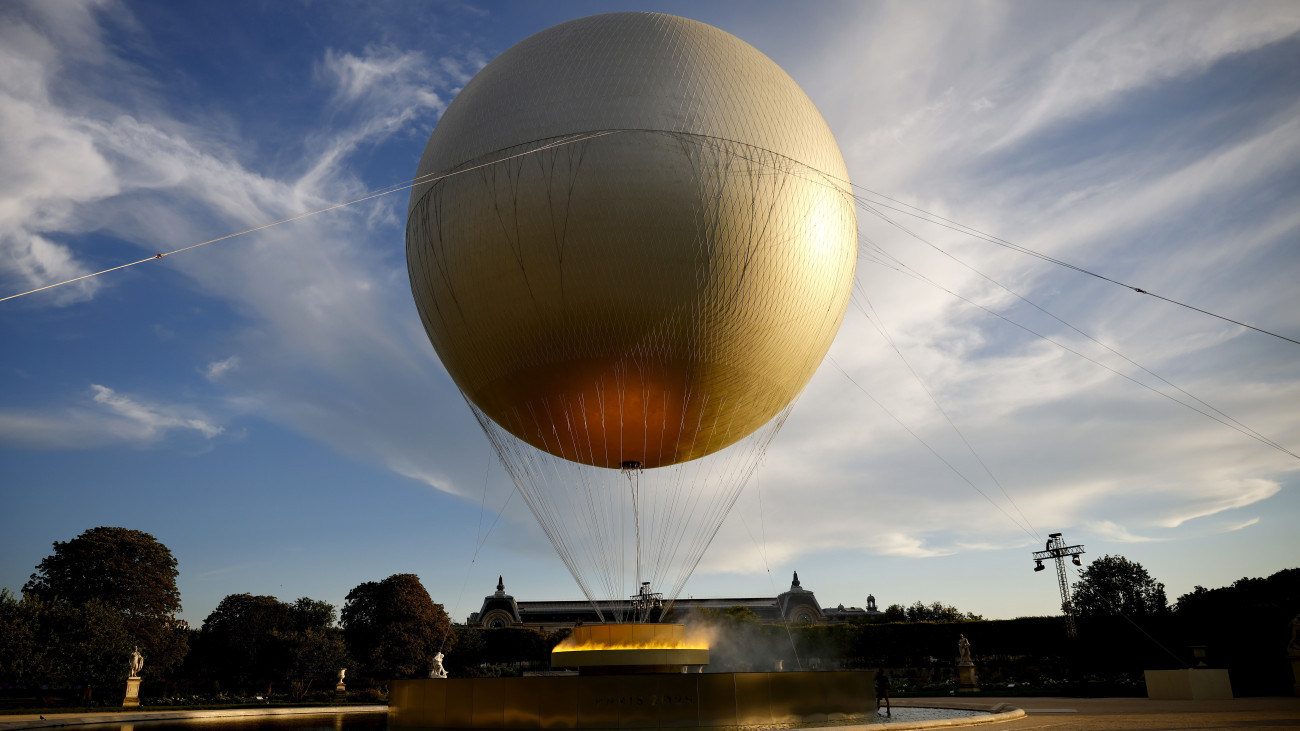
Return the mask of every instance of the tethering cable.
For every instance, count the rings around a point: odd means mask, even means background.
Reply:
[[[984,498],[1031,539],[1038,541],[1038,536],[1008,512],[981,489],[895,414],[885,406],[838,363],[833,356],[828,355],[827,360],[835,366],[850,382],[867,396],[875,404],[929,451],[963,481]]]
[[[880,315],[875,309],[859,282],[855,280],[854,287],[858,290],[857,297],[851,297],[851,301],[855,304],[864,317],[888,343],[916,381],[927,395],[961,441],[1015,510],[1020,517],[1041,542],[1042,537],[1005,487],[997,478],[945,409],[931,390],[913,367],[889,333]],[[865,309],[858,300],[858,296],[867,303]]]
[[[1300,455],[1245,425],[1118,352],[1049,313],[1055,319],[1064,323],[1081,334],[1203,405],[1211,411],[1206,411],[1087,355],[1006,316],[957,293],[925,276],[887,252],[871,241],[876,250],[903,268],[902,269],[879,262],[874,262],[924,282],[970,305],[980,309],[1064,350],[1095,364],[1119,376],[1266,445],[1297,459]],[[929,242],[888,218],[883,218],[918,239],[932,246]],[[1012,291],[1006,290],[1012,294],[1041,310],[1041,308]],[[995,280],[989,279],[1000,287],[1006,288]],[[971,267],[953,258],[964,266]],[[971,268],[982,276],[988,277]]]
[[[160,259],[211,244],[227,240],[367,201],[424,184],[431,184],[445,179],[547,150],[616,133],[622,130],[608,130],[584,135],[573,135],[559,141],[499,159],[440,175],[429,174],[417,177],[410,182],[388,186],[347,201],[332,203],[322,207],[170,251],[157,254],[137,260],[0,298],[0,302],[18,298]]]

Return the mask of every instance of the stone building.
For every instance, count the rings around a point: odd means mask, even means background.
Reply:
[[[838,606],[833,608],[823,608],[811,590],[803,588],[795,571],[790,588],[774,597],[680,598],[672,603],[672,610],[679,617],[694,609],[726,610],[735,607],[748,608],[763,622],[787,622],[806,625],[844,622],[879,614],[874,596],[868,596],[866,608]],[[496,592],[485,597],[479,611],[470,615],[466,624],[489,628],[524,627],[548,631],[602,621],[593,606],[585,600],[553,601],[520,601],[506,593],[503,580],[499,577]],[[631,613],[631,599],[617,603],[605,612],[606,616]]]

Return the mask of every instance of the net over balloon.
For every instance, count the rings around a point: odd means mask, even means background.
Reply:
[[[856,218],[843,159],[823,118],[795,82],[767,57],[736,37],[702,23],[658,13],[617,13],[573,20],[525,38],[482,69],[450,104],[429,140],[417,173],[426,177],[472,169],[413,189],[407,228],[408,266],[417,306],[435,350],[468,400],[508,433],[562,459],[603,467],[671,465],[713,453],[752,433],[795,399],[823,358],[845,312],[856,262]]]
[[[834,138],[814,105],[791,78],[755,48],[716,28],[683,18],[651,13],[616,13],[573,20],[538,33],[511,47],[479,72],[447,108],[425,148],[408,212],[407,255],[413,294],[430,340],[559,556],[602,617],[648,619],[647,606],[670,606],[708,547],[801,391],[824,357],[844,315],[856,267],[856,215],[845,166]]]

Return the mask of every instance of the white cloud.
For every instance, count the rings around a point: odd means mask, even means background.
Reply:
[[[227,358],[209,363],[205,371],[205,377],[211,381],[215,381],[219,379],[228,372],[237,369],[240,361],[238,356],[233,355]]]
[[[1100,123],[1143,96],[1198,83],[1198,75],[1298,32],[1300,17],[1294,5],[1216,6],[1165,4],[1118,10],[1089,6],[1042,11],[994,4],[940,13],[919,5],[871,6],[857,23],[840,23],[842,37],[792,71],[826,110],[857,182],[1023,244],[1166,294],[1291,332],[1300,325],[1295,308],[1279,308],[1300,272],[1286,250],[1297,229],[1294,205],[1268,206],[1260,216],[1235,216],[1241,198],[1297,200],[1284,183],[1300,169],[1295,93],[1258,98],[1258,114],[1203,94],[1169,117],[1118,118],[1108,130]],[[1088,362],[884,268],[863,262],[859,282],[900,348],[1038,531],[1085,527],[1119,541],[1145,539],[1119,524],[1176,528],[1187,520],[1268,499],[1295,461]],[[815,378],[769,457],[764,480],[787,487],[767,491],[770,512],[806,529],[804,551],[943,552],[1028,536],[906,434],[827,363]],[[1207,401],[1285,445],[1300,443],[1300,423],[1279,405],[1300,397],[1294,358],[1242,355],[1270,347],[1227,326],[892,213],[902,223]],[[874,329],[852,307],[832,354],[844,368],[1008,513],[1020,516]],[[928,277],[1165,393],[1210,410],[890,227],[863,214],[859,224],[869,236]],[[1153,130],[1141,145],[1126,146],[1126,136]],[[1091,139],[1107,130],[1116,141]]]
[[[191,429],[199,432],[205,437],[210,439],[220,434],[224,429],[205,418],[178,416],[174,409],[145,404],[98,384],[93,384],[94,400],[122,418],[118,423],[128,425],[123,436],[139,441],[153,441],[171,429]]]
[[[1164,520],[1162,524],[1168,527],[1178,527],[1187,521],[1254,504],[1274,496],[1282,489],[1276,481],[1254,478],[1248,478],[1229,481],[1218,485],[1208,485],[1197,491],[1199,495],[1182,510]]]
[[[1224,528],[1224,532],[1231,532],[1240,530],[1254,525],[1260,522],[1260,518],[1258,517],[1231,524]]]
[[[1157,541],[1162,539],[1136,535],[1123,526],[1112,521],[1106,520],[1104,521],[1090,521],[1086,523],[1087,527],[1102,537],[1109,540],[1122,543],[1136,543]]]
[[[50,408],[39,410],[0,409],[0,443],[36,449],[87,449],[120,445],[142,447],[154,446],[171,435],[197,434],[207,443],[226,431],[214,418],[197,407],[187,404],[165,404],[126,395],[99,384],[92,384],[88,400],[63,408]]]
[[[201,293],[231,304],[246,324],[225,334],[239,346],[241,357],[208,363],[200,371],[231,392],[227,402],[443,490],[453,490],[458,474],[444,469],[442,456],[480,448],[482,438],[443,412],[452,408],[469,423],[469,414],[437,364],[409,301],[404,265],[390,244],[401,236],[396,210],[404,209],[405,196],[397,195],[164,260],[163,264],[184,275]],[[365,188],[340,163],[359,146],[415,132],[422,136],[443,106],[441,90],[447,82],[447,63],[429,63],[421,52],[378,47],[359,55],[327,51],[319,77],[335,89],[331,120],[303,137],[296,177],[274,176],[241,163],[241,153],[226,146],[232,138],[168,117],[166,100],[149,100],[147,115],[103,89],[104,96],[58,100],[49,93],[66,58],[62,48],[32,41],[25,47],[1,44],[4,50],[33,67],[21,73],[8,66],[9,89],[23,81],[21,98],[6,100],[4,109],[23,111],[30,120],[4,139],[31,142],[58,133],[51,141],[3,151],[5,169],[44,176],[40,185],[0,191],[0,211],[17,211],[7,219],[13,231],[83,232],[85,220],[147,252],[166,251],[353,196]],[[148,442],[174,431],[218,432],[217,422],[157,407],[105,390],[97,405],[116,414],[78,432],[69,412],[8,414],[13,440],[20,421],[43,424],[44,445],[81,446],[84,432],[112,431],[127,441]],[[58,250],[48,245],[37,252],[47,270],[59,265]],[[1,260],[18,261],[19,247],[6,240]],[[62,270],[72,271],[81,252],[67,254]],[[95,108],[91,117],[70,105],[79,101]],[[86,33],[98,33],[93,22],[82,23]],[[27,27],[26,34],[40,41],[41,33]]]
[[[334,85],[336,101],[340,106],[363,111],[357,124],[347,129],[336,131],[326,139],[324,149],[308,172],[299,179],[299,186],[312,187],[319,185],[328,177],[338,175],[338,164],[361,144],[397,134],[425,115],[441,113],[447,104],[435,89],[446,84],[441,69],[447,66],[446,60],[435,69],[419,51],[400,52],[390,48],[368,48],[363,56],[329,50],[322,63],[324,73]]]
[[[97,151],[85,119],[58,111],[49,93],[50,67],[57,67],[58,53],[50,40],[21,23],[0,24],[0,130],[0,156],[5,172],[0,181],[0,280],[11,294],[86,274],[90,269],[66,246],[50,239],[50,234],[84,231],[88,224],[76,214],[76,206],[117,192],[117,187],[107,161]],[[98,284],[88,280],[55,291],[47,300],[63,306],[92,297]]]
[[[25,287],[37,288],[81,277],[91,273],[82,262],[76,261],[69,248],[38,235],[14,232],[3,237],[4,245],[0,252],[0,268],[19,275]],[[55,304],[65,305],[91,298],[98,289],[98,283],[91,278],[62,287],[53,293]]]
[[[918,4],[869,6],[803,68],[789,69],[824,107],[858,182],[1063,258],[1257,321],[1300,326],[1300,311],[1278,306],[1294,292],[1295,192],[1275,183],[1298,171],[1297,98],[1280,98],[1258,115],[1205,98],[1197,108],[1142,122],[1115,120],[1117,141],[1084,139],[1085,126],[1131,101],[1296,32],[1295,5],[1145,5],[1140,8],[953,6],[951,14]],[[1039,532],[1083,527],[1116,542],[1143,541],[1124,526],[1162,526],[1174,540],[1187,521],[1269,499],[1296,462],[1089,363],[894,272],[863,262],[858,278],[883,324],[965,436],[959,438],[863,314],[852,308],[831,355],[988,497],[976,493],[827,365],[815,377],[761,470],[769,541],[762,547],[773,567],[820,551],[923,559],[1037,542],[1002,513],[1027,516]],[[439,58],[387,46],[323,53],[315,80],[327,87],[329,115],[284,154],[289,172],[264,170],[229,147],[229,138],[170,118],[163,103],[149,114],[111,98],[98,99],[93,114],[49,93],[65,48],[11,24],[0,40],[0,162],[0,268],[28,285],[86,270],[90,255],[75,240],[95,227],[151,251],[204,240],[354,195],[367,187],[347,171],[349,157],[364,146],[423,132],[482,60]],[[439,490],[464,496],[480,483],[483,439],[433,354],[412,307],[400,251],[402,195],[163,260],[198,292],[228,305],[240,315],[211,353],[241,353],[196,368],[228,393],[226,402]],[[1284,445],[1300,444],[1300,421],[1280,404],[1300,403],[1296,361],[1242,336],[1240,331],[915,221],[905,224]],[[72,448],[89,442],[151,444],[176,433],[215,439],[222,422],[191,407],[171,406],[102,388],[92,403],[60,411],[0,412],[0,437],[10,443]],[[861,228],[917,271],[1127,374],[1176,392],[882,222],[862,216]],[[755,571],[762,559],[742,521],[731,520],[701,566],[710,571]],[[1134,124],[1160,128],[1137,149],[1123,145]],[[1080,138],[1047,146],[1044,138],[1078,124]],[[1218,115],[1232,123],[1205,136],[1184,125],[1211,124]],[[72,289],[65,303],[95,295]]]
[[[1235,7],[1218,4],[1201,4],[1192,9],[1185,3],[1133,5],[1123,9],[1112,8],[1105,19],[1051,54],[1049,61],[1034,75],[1041,86],[1019,112],[1019,120],[996,145],[1003,145],[1065,119],[1091,112],[1135,91],[1202,70],[1224,57],[1264,46],[1300,30],[1300,14],[1292,4]]]

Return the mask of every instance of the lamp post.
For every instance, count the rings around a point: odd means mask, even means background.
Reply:
[[[1054,533],[1049,535],[1045,550],[1034,552],[1032,556],[1036,563],[1034,571],[1041,571],[1046,568],[1043,564],[1044,560],[1055,559],[1063,611],[1066,621],[1067,633],[1070,638],[1077,638],[1077,632],[1072,605],[1070,601],[1068,579],[1066,573],[1065,558],[1070,557],[1074,565],[1078,566],[1082,565],[1079,556],[1085,552],[1082,545],[1066,546],[1061,533]]]

